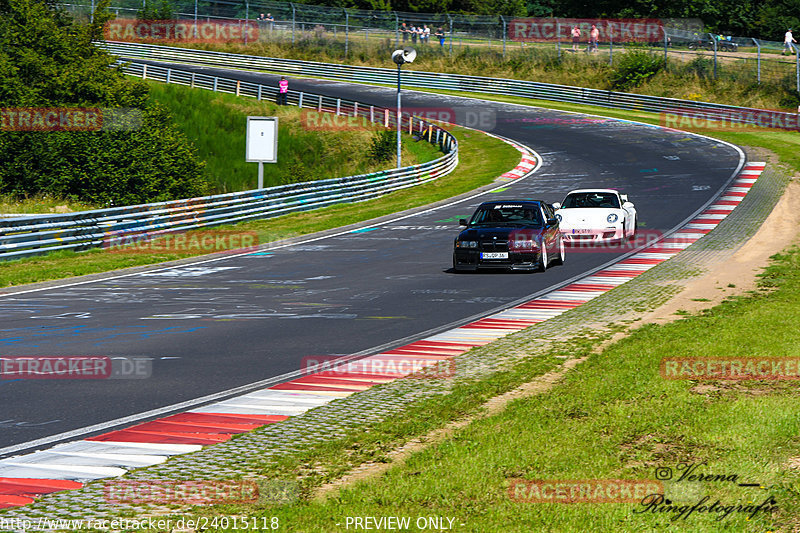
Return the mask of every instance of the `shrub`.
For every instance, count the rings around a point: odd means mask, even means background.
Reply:
[[[632,88],[637,87],[664,69],[665,64],[663,58],[659,55],[641,50],[630,50],[621,56],[612,72],[610,77],[611,87],[618,90],[628,90]]]
[[[368,154],[369,159],[377,163],[388,161],[396,152],[396,131],[389,129],[385,129],[377,132],[373,138],[371,144]]]
[[[713,60],[700,56],[698,56],[684,66],[684,71],[685,73],[701,79],[709,79],[713,77]]]
[[[174,18],[174,9],[170,2],[167,0],[145,0],[143,7],[137,12],[137,20],[170,20]]]
[[[0,191],[18,197],[27,197],[44,194],[67,199],[103,205],[127,205],[198,196],[208,193],[210,187],[202,178],[203,163],[199,160],[193,147],[177,129],[166,111],[159,107],[144,109],[141,127],[136,131],[58,132],[0,132],[0,154],[16,154],[16,157],[0,157],[4,161],[0,171]]]

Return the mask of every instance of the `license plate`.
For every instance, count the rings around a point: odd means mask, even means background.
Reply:
[[[591,234],[595,232],[595,230],[589,229],[572,229],[572,234]]]
[[[485,252],[481,253],[481,258],[484,259],[507,259],[508,257],[508,253],[506,252]]]

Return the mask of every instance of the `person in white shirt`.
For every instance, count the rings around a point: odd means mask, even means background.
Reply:
[[[572,43],[572,51],[577,52],[579,48],[579,44],[581,35],[581,32],[577,25],[574,25],[571,31]]]
[[[589,46],[587,50],[590,52],[597,52],[598,50],[599,35],[599,31],[596,27],[596,25],[592,25],[590,33],[590,42]]]
[[[430,34],[430,30],[428,26],[424,25],[422,32],[422,40],[425,44],[429,42]]]
[[[798,42],[793,38],[792,30],[791,28],[785,33],[784,46],[784,50],[782,51],[782,55],[784,55],[787,49],[791,55],[793,51],[792,43]]]

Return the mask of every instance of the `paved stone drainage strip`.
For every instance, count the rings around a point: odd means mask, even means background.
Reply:
[[[384,419],[417,397],[438,392],[435,384],[423,393],[397,381],[415,370],[399,369],[397,363],[412,364],[417,369],[441,364],[472,349],[552,318],[592,300],[644,273],[674,256],[702,238],[724,220],[743,200],[764,170],[766,163],[748,163],[717,201],[673,234],[621,261],[545,295],[479,320],[407,345],[358,360],[358,365],[384,369],[379,372],[320,372],[200,408],[79,441],[58,445],[49,449],[0,461],[0,508],[27,506],[2,513],[0,519],[42,517],[57,511],[77,513],[81,517],[98,519],[141,508],[104,503],[97,483],[70,495],[66,493],[36,499],[45,494],[82,488],[86,482],[122,476],[130,469],[152,467],[131,472],[129,477],[144,479],[170,479],[187,478],[206,479],[243,476],[246,472],[224,466],[224,457],[239,452],[243,466],[262,457],[298,450],[292,446],[265,447],[263,441],[254,447],[247,436],[228,442],[233,435],[276,424],[284,436],[296,437],[297,446],[342,435],[342,428]],[[350,405],[339,413],[340,420],[324,420],[313,434],[304,433],[293,417],[361,391],[367,392],[349,399]],[[515,145],[523,154],[520,166],[502,177],[514,180],[528,173],[535,165],[532,155],[522,147]],[[205,450],[202,458],[198,455],[172,461],[160,467],[168,458],[200,450],[217,443],[227,444]],[[366,407],[377,395],[382,403],[382,411],[373,414]],[[393,391],[372,388],[375,384],[397,384]],[[318,410],[307,414],[304,420],[313,419]]]

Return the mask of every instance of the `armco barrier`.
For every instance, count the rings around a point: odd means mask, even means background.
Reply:
[[[323,207],[339,203],[361,201],[433,180],[452,171],[458,163],[458,143],[451,134],[437,125],[405,114],[401,117],[403,129],[439,146],[445,155],[432,161],[417,165],[362,175],[298,183],[248,191],[150,204],[59,214],[0,219],[0,260],[15,259],[65,249],[81,250],[102,245],[110,240],[139,235],[155,235],[275,216]],[[275,96],[276,88],[234,80],[139,64],[128,64],[125,70],[131,75],[261,99]],[[397,119],[395,111],[324,96],[290,91],[287,99],[290,104],[326,112],[364,117],[373,122],[396,127]]]
[[[757,117],[763,110],[705,102],[658,97],[645,95],[519,80],[409,70],[404,70],[403,79],[404,86],[411,87],[493,94],[640,111],[685,113],[690,111],[694,117],[725,120],[747,124],[758,124]],[[104,49],[123,58],[140,59],[272,72],[298,77],[319,77],[346,81],[388,84],[396,83],[396,70],[376,68],[234,54],[203,50],[136,43],[105,42],[96,44]],[[797,125],[797,114],[769,111],[769,117]]]

